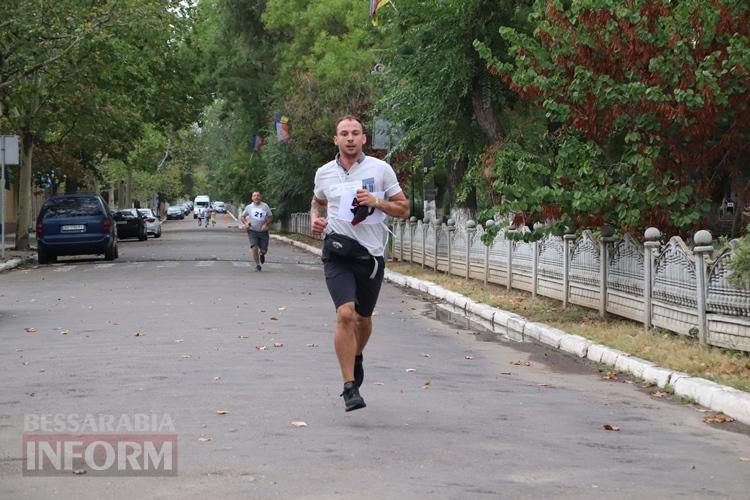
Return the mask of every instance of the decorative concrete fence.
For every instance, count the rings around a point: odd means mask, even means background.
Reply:
[[[501,230],[488,247],[481,241],[486,229],[470,220],[464,225],[425,223],[414,218],[408,221],[397,220],[392,227],[395,236],[390,258],[415,263],[437,271],[526,291],[562,301],[564,305],[573,304],[598,310],[602,317],[608,313],[642,322],[646,328],[659,327],[684,335],[696,336],[702,343],[750,352],[750,290],[734,287],[728,280],[728,265],[739,241],[734,240],[725,248],[717,250],[711,246],[712,238],[708,231],[699,231],[694,238],[695,247],[691,250],[680,237],[673,237],[664,245],[660,244],[661,233],[653,227],[646,231],[644,245],[629,235],[620,238],[607,237],[595,238],[588,230],[580,235],[549,236],[535,243],[516,241]],[[291,220],[291,231],[310,235],[310,214],[294,214]]]

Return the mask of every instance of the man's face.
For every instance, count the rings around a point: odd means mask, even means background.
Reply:
[[[337,145],[342,156],[357,157],[361,154],[363,146],[366,142],[366,136],[360,123],[355,120],[348,119],[340,122],[337,127],[336,134],[333,142]]]
[[[261,194],[258,192],[254,192],[252,195],[252,199],[253,203],[257,204],[261,202],[262,200]]]

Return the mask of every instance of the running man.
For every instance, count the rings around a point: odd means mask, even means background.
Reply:
[[[350,114],[337,120],[334,142],[339,151],[335,158],[317,170],[311,207],[311,222],[313,235],[326,234],[322,256],[326,283],[336,309],[335,347],[344,383],[342,394],[347,412],[367,406],[358,390],[364,380],[363,353],[372,331],[372,314],[377,301],[384,273],[384,257],[388,234],[386,216],[409,218],[409,205],[392,168],[388,163],[366,155],[361,151],[367,140],[362,122]]]
[[[257,191],[252,193],[252,202],[245,207],[241,215],[240,219],[242,223],[247,229],[250,246],[251,254],[256,265],[256,271],[261,271],[261,265],[265,263],[265,256],[268,250],[269,240],[269,233],[268,229],[273,219],[273,216],[270,208],[266,203],[262,202],[262,197],[260,192]]]

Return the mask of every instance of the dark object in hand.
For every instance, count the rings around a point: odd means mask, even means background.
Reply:
[[[352,220],[352,225],[356,225],[363,221],[370,215],[374,212],[375,209],[364,205],[359,205],[350,209],[354,213],[354,217]]]

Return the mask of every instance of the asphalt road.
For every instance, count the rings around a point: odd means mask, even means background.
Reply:
[[[121,241],[119,260],[69,258],[50,266],[29,266],[0,275],[0,498],[345,498],[369,499],[412,498],[749,498],[750,483],[750,440],[747,428],[736,424],[707,425],[705,412],[691,405],[654,397],[633,383],[605,379],[595,366],[541,346],[503,341],[439,310],[431,299],[385,284],[374,320],[376,330],[365,354],[366,378],[362,390],[368,408],[345,414],[340,394],[341,382],[332,343],[334,311],[326,290],[319,258],[273,240],[262,273],[250,265],[246,238],[224,215],[217,228],[199,228],[193,219],[165,222],[161,239]],[[22,475],[22,441],[30,417],[52,414],[110,416],[127,419],[141,413],[172,421],[178,444],[176,476],[148,477],[65,473],[57,476]],[[604,430],[605,423],[621,430]]]

